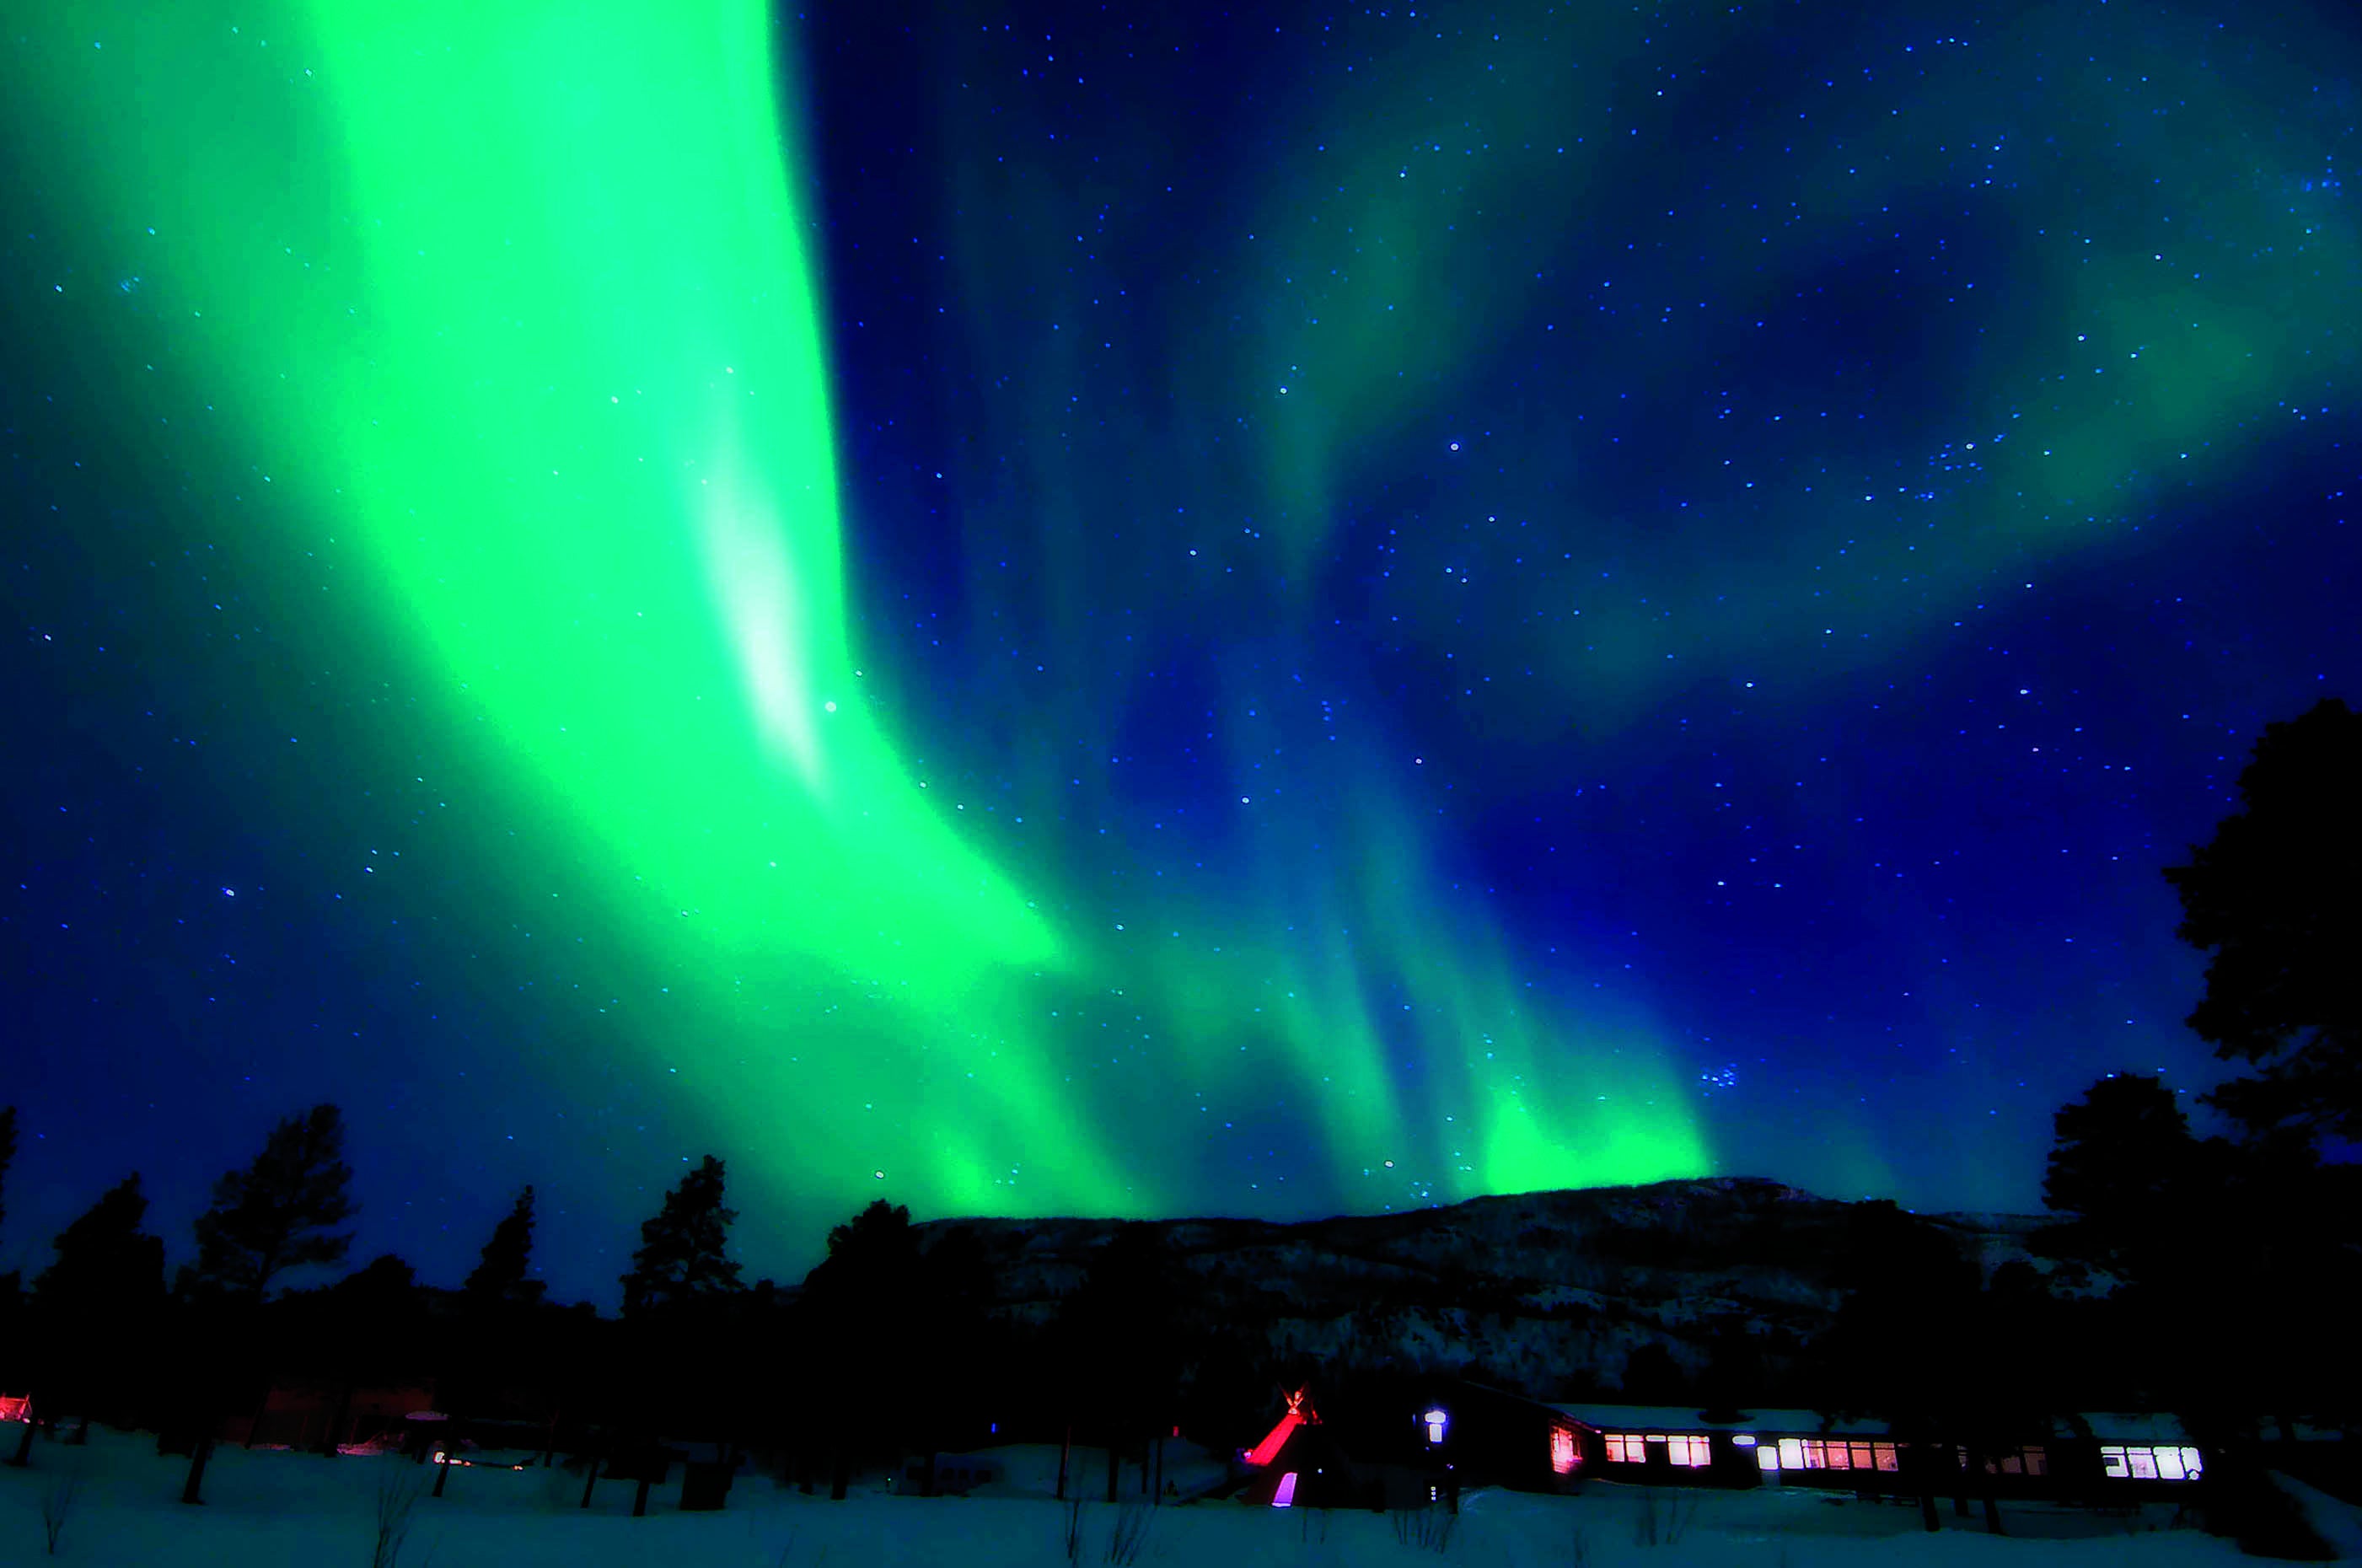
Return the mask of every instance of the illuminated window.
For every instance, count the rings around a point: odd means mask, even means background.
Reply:
[[[1805,1468],[1802,1440],[1792,1438],[1783,1438],[1778,1441],[1778,1450],[1781,1468],[1790,1470]]]
[[[1710,1439],[1703,1434],[1672,1436],[1669,1441],[1669,1456],[1673,1465],[1686,1467],[1705,1467],[1711,1464]]]
[[[1857,1470],[1874,1469],[1872,1444],[1867,1441],[1853,1441],[1849,1444],[1850,1463],[1850,1467]]]
[[[1572,1430],[1562,1427],[1553,1427],[1551,1433],[1551,1464],[1554,1473],[1563,1474],[1574,1470],[1577,1463],[1575,1435]]]
[[[2195,1480],[2202,1474],[2202,1463],[2197,1448],[2179,1445],[2103,1445],[2101,1450],[2104,1473],[2110,1477],[2139,1479]]]
[[[1757,1446],[1757,1438],[1752,1434],[1742,1433],[1732,1435],[1733,1446],[1744,1448],[1752,1448]]]
[[[1756,1457],[1760,1471],[1776,1472],[1782,1468],[1781,1452],[1777,1445],[1760,1445],[1756,1448]]]
[[[1892,1441],[1879,1441],[1872,1444],[1874,1468],[1879,1471],[1892,1473],[1899,1469],[1897,1446]]]
[[[1645,1439],[1639,1434],[1608,1434],[1606,1439],[1607,1456],[1609,1463],[1640,1463],[1645,1462]]]
[[[1292,1506],[1298,1474],[1291,1472],[1282,1475],[1275,1488],[1272,1506],[1275,1507],[1286,1507]]]

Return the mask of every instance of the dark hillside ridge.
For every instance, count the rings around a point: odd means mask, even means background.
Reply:
[[[1480,1198],[1441,1208],[1287,1223],[1220,1218],[1147,1221],[1172,1254],[1181,1337],[1195,1346],[1244,1347],[1262,1360],[1308,1357],[1335,1367],[1481,1375],[1541,1397],[1594,1397],[1616,1389],[1627,1358],[1642,1344],[1661,1343],[1685,1371],[1702,1371],[1715,1340],[1749,1334],[1777,1375],[1827,1325],[1838,1299],[1831,1280],[1850,1206],[1760,1177],[1719,1177]],[[998,1312],[1024,1321],[1047,1321],[1120,1220],[976,1219],[920,1225],[922,1246],[962,1226],[981,1241],[994,1275]],[[2039,1216],[1925,1215],[1986,1271],[2028,1254],[2025,1241]]]

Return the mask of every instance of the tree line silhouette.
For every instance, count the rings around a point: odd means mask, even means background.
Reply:
[[[1111,1497],[1118,1463],[1176,1423],[1216,1450],[1250,1443],[1268,1423],[1274,1386],[1316,1369],[1341,1407],[1375,1397],[1401,1370],[1380,1364],[1292,1365],[1217,1325],[1184,1324],[1182,1267],[1153,1225],[1119,1226],[1045,1321],[996,1312],[994,1267],[980,1234],[961,1225],[921,1234],[904,1208],[876,1200],[829,1231],[826,1255],[797,1286],[745,1281],[730,1255],[724,1162],[708,1154],[643,1222],[616,1317],[550,1302],[531,1273],[535,1191],[523,1188],[458,1290],[430,1289],[390,1254],[322,1287],[286,1288],[290,1276],[346,1263],[356,1210],[339,1110],[322,1104],[278,1123],[250,1163],[223,1174],[194,1229],[195,1257],[170,1280],[136,1171],[57,1234],[52,1262],[30,1280],[0,1275],[0,1391],[31,1391],[37,1410],[157,1430],[161,1447],[190,1456],[185,1497],[200,1500],[207,1453],[227,1420],[256,1410],[272,1379],[304,1378],[348,1401],[359,1388],[428,1385],[451,1417],[540,1431],[539,1447],[623,1459],[668,1434],[768,1453],[788,1479],[842,1496],[859,1467],[995,1441],[1076,1441],[1104,1455]],[[1749,1333],[1722,1334],[1694,1378],[1660,1346],[1644,1347],[1623,1370],[1624,1397],[1734,1408],[1778,1403],[1887,1418],[1898,1437],[1958,1441],[1988,1455],[2041,1440],[2055,1416],[2082,1408],[2175,1411],[2210,1454],[2209,1486],[2266,1512],[2252,1443],[2310,1420],[2362,1417],[2362,1380],[2343,1347],[2362,1265],[2362,718],[2333,700],[2266,732],[2238,782],[2239,809],[2167,877],[2182,903],[2181,939],[2213,955],[2191,1027],[2246,1072],[2202,1097],[2232,1131],[2201,1139],[2180,1100],[2156,1076],[2111,1072],[2056,1114],[2036,1255],[1987,1272],[1941,1228],[1887,1201],[1850,1205],[1835,1275],[1841,1297],[1831,1326],[1797,1356],[1774,1356]],[[0,1201],[17,1138],[16,1111],[0,1108]],[[31,1455],[29,1421],[13,1459]]]

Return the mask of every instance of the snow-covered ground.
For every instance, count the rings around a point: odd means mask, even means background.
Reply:
[[[371,1563],[381,1496],[413,1498],[396,1568],[873,1568],[931,1564],[1044,1568],[1066,1562],[1066,1509],[1043,1493],[1056,1471],[1054,1448],[998,1451],[1005,1477],[970,1497],[917,1498],[866,1485],[842,1505],[742,1475],[721,1514],[679,1513],[678,1479],[653,1493],[647,1517],[631,1518],[632,1484],[600,1482],[590,1510],[578,1508],[583,1479],[563,1469],[455,1468],[442,1499],[424,1496],[434,1472],[393,1457],[310,1455],[222,1449],[208,1470],[204,1507],[177,1503],[187,1462],[157,1457],[150,1437],[96,1430],[83,1448],[40,1441],[28,1471],[0,1466],[0,1565],[44,1562],[43,1507],[70,1480],[79,1487],[65,1513],[55,1562],[126,1568],[257,1568],[257,1564]],[[1941,1533],[1923,1533],[1915,1507],[1777,1489],[1736,1493],[1655,1493],[1605,1483],[1568,1499],[1486,1491],[1469,1495],[1444,1551],[1397,1540],[1398,1521],[1385,1515],[1279,1510],[1214,1501],[1148,1510],[1134,1562],[1184,1568],[1345,1568],[1452,1561],[1485,1568],[1939,1568],[2197,1567],[2238,1560],[2232,1544],[2169,1525],[2169,1506],[2126,1520],[2021,1504],[2004,1507],[2005,1539],[1945,1512]],[[1108,1563],[1111,1534],[1144,1510],[1088,1501],[1081,1509],[1078,1563]],[[2291,1485],[2345,1556],[2362,1557],[2357,1511]],[[1082,1481],[1104,1497],[1104,1459],[1078,1450]],[[1168,1453],[1169,1475],[1192,1469]],[[1642,1544],[1652,1516],[1659,1545]]]

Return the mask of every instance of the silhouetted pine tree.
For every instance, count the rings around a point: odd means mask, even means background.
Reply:
[[[502,1304],[527,1305],[541,1298],[544,1284],[528,1278],[535,1222],[535,1191],[529,1185],[519,1193],[511,1211],[499,1221],[480,1253],[479,1264],[467,1278],[462,1290],[471,1305],[480,1307]]]
[[[8,1386],[22,1376],[17,1368],[22,1357],[21,1343],[24,1336],[18,1321],[23,1309],[21,1276],[17,1270],[0,1275],[0,1386]],[[14,1107],[0,1108],[0,1199],[5,1199],[6,1177],[15,1151],[17,1111]],[[5,1201],[0,1201],[0,1221],[5,1221]]]
[[[2179,894],[2184,915],[2177,934],[2191,945],[2212,952],[2202,999],[2187,1021],[2224,1058],[2262,1065],[2259,1073],[2231,1079],[2206,1098],[2257,1137],[2293,1137],[2316,1145],[2323,1136],[2362,1142],[2362,715],[2327,698],[2295,721],[2268,725],[2238,782],[2242,810],[2221,822],[2211,843],[2192,848],[2191,862],[2164,871]]]
[[[913,1393],[909,1382],[911,1346],[917,1328],[921,1259],[907,1208],[878,1199],[829,1232],[827,1255],[805,1279],[800,1313],[811,1342],[825,1349],[812,1370],[821,1406],[828,1419],[833,1499],[845,1496],[853,1465],[892,1443],[895,1421]]]
[[[1131,1221],[1120,1225],[1092,1256],[1081,1286],[1061,1303],[1055,1331],[1066,1359],[1065,1384],[1076,1424],[1109,1445],[1109,1501],[1115,1501],[1118,1453],[1145,1443],[1156,1424],[1170,1420],[1176,1403],[1178,1375],[1171,1262],[1161,1231],[1149,1223]]]
[[[1910,1445],[1904,1462],[1928,1529],[1937,1528],[1934,1496],[1955,1487],[1958,1467],[1942,1462],[1947,1451],[1933,1446],[1959,1435],[1968,1393],[1958,1350],[1974,1342],[1980,1280],[1977,1264],[1963,1256],[1954,1238],[1931,1223],[1884,1199],[1850,1204],[1833,1280],[1844,1293],[1836,1318],[1816,1346],[1822,1409],[1876,1414],[1886,1419],[1897,1440]]]
[[[740,1264],[727,1256],[727,1228],[738,1215],[724,1206],[724,1163],[709,1154],[665,1197],[659,1212],[641,1225],[642,1245],[635,1253],[632,1269],[622,1277],[625,1318],[639,1318],[676,1306],[695,1303],[740,1290]]]
[[[200,1504],[204,1473],[224,1409],[263,1376],[255,1315],[271,1284],[291,1269],[341,1262],[352,1238],[336,1230],[357,1211],[349,1191],[352,1170],[342,1159],[344,1127],[337,1106],[323,1104],[277,1123],[251,1165],[226,1173],[215,1184],[212,1206],[195,1222],[198,1261],[182,1271],[183,1350],[177,1426],[190,1445],[192,1463],[182,1494],[183,1503]]]
[[[140,1229],[149,1205],[138,1173],[132,1173],[54,1239],[55,1261],[34,1281],[32,1303],[39,1331],[53,1355],[55,1398],[60,1409],[120,1419],[127,1413],[127,1400],[139,1390],[165,1299],[163,1242]]]
[[[25,1319],[29,1325],[22,1364],[34,1402],[46,1421],[69,1413],[124,1419],[127,1397],[144,1380],[138,1375],[149,1365],[163,1302],[163,1242],[138,1231],[148,1205],[137,1172],[108,1192],[53,1240],[54,1262],[37,1278]],[[12,1463],[21,1465],[29,1462],[31,1428],[26,1427]]]
[[[2190,1250],[2192,1205],[2223,1179],[2214,1159],[2204,1160],[2183,1110],[2159,1078],[2137,1074],[2110,1074],[2093,1082],[2081,1100],[2060,1109],[2054,1117],[2055,1138],[2043,1185],[2044,1204],[2058,1218],[2036,1232],[2032,1244],[2043,1255],[2106,1271],[2120,1279],[2148,1278]]]
[[[194,1223],[198,1252],[192,1282],[236,1299],[259,1303],[273,1282],[288,1269],[342,1262],[352,1238],[335,1230],[358,1212],[350,1195],[351,1168],[342,1159],[344,1129],[337,1107],[324,1103],[280,1122],[268,1137],[263,1150],[249,1165],[226,1173],[215,1184],[212,1205]]]
[[[16,1151],[17,1110],[15,1106],[0,1108],[0,1222],[4,1222],[6,1214],[5,1199],[6,1176]]]

